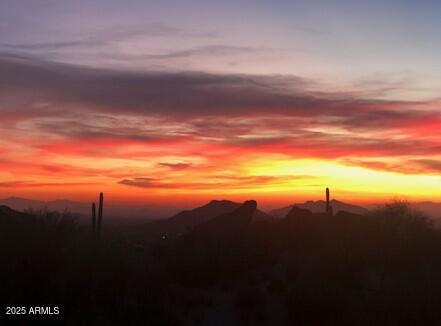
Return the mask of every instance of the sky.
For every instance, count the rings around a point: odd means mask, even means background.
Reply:
[[[1,0],[0,8],[0,197],[17,196],[47,200],[62,198],[89,201],[101,190],[114,202],[186,205],[224,198],[236,200],[255,199],[269,207],[310,199],[322,199],[325,187],[330,187],[334,198],[359,203],[381,202],[396,199],[441,201],[441,33],[441,3],[437,1],[263,1],[227,0],[223,1],[59,0]]]

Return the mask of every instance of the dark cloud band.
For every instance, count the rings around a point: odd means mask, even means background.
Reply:
[[[397,121],[421,115],[418,111],[409,109],[414,103],[355,98],[351,93],[327,93],[310,91],[313,81],[294,76],[217,75],[204,73],[142,72],[106,70],[41,61],[27,57],[2,54],[0,58],[0,112],[14,111],[19,112],[25,111],[29,114],[60,114],[69,111],[94,111],[127,114],[156,114],[177,117],[212,116],[230,116],[274,114],[302,117],[336,117],[340,119],[337,123],[355,126],[371,125],[379,121]]]

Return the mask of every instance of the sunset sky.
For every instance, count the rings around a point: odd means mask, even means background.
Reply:
[[[226,0],[222,1],[66,0],[1,0],[0,8],[0,197],[16,196],[47,200],[61,198],[88,201],[102,190],[113,202],[177,204],[200,203],[210,199],[257,200],[265,205],[279,205],[310,199],[322,199],[324,188],[328,185],[337,199],[358,203],[380,202],[396,198],[441,201],[441,1],[352,1]]]

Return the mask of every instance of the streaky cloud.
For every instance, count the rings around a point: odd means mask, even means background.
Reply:
[[[348,93],[334,93],[316,92],[309,90],[314,81],[296,76],[260,76],[233,74],[212,74],[200,72],[140,72],[99,69],[44,61],[24,56],[12,56],[2,54],[0,58],[0,68],[2,72],[0,76],[0,112],[10,111],[54,115],[69,112],[101,112],[127,114],[155,114],[180,117],[209,116],[228,116],[278,114],[301,117],[337,117],[344,123],[356,126],[371,125],[375,122],[411,118],[425,113],[411,108],[416,103],[358,98]]]

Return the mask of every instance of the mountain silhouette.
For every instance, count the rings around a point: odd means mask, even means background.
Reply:
[[[291,210],[295,206],[299,208],[307,209],[313,213],[321,213],[326,211],[326,202],[322,200],[318,201],[307,201],[303,203],[299,204],[295,204],[285,207],[273,210],[269,212],[269,216],[270,215],[276,218],[282,218],[286,216]],[[331,200],[330,203],[333,209],[334,215],[340,211],[344,211],[356,214],[365,215],[369,212],[366,208],[360,206],[348,204],[337,200]]]
[[[285,219],[303,218],[307,218],[311,216],[312,216],[313,213],[310,210],[299,207],[296,205],[294,205],[289,212],[285,217]]]
[[[34,211],[44,210],[61,212],[68,211],[75,214],[90,215],[90,204],[88,203],[77,202],[71,200],[61,199],[50,201],[45,201],[35,200],[18,197],[10,197],[8,198],[0,199],[0,205],[5,205],[19,211],[36,210]]]
[[[12,209],[7,206],[3,205],[1,205],[0,208],[0,222],[3,221],[10,222],[8,221],[21,219],[27,217],[27,215],[23,213]]]
[[[22,211],[29,209],[34,209],[36,210],[45,208],[47,206],[47,202],[37,200],[33,200],[19,197],[7,197],[9,198],[0,199],[0,205],[3,205],[11,208],[15,210]]]
[[[65,199],[60,199],[49,201],[43,201],[17,197],[10,197],[8,198],[0,199],[0,205],[5,205],[15,210],[23,212],[29,210],[33,210],[37,211],[41,210],[56,211],[61,213],[67,211],[73,214],[86,216],[88,218],[91,213],[91,203],[74,201]],[[154,219],[169,216],[170,212],[177,211],[175,207],[171,206],[167,208],[163,208],[153,204],[145,205],[114,205],[110,204],[106,206],[106,216],[131,219],[143,218],[146,219]]]
[[[133,232],[143,234],[154,237],[160,237],[164,236],[171,237],[175,237],[187,232],[200,225],[217,218],[233,212],[240,209],[243,205],[243,204],[226,200],[213,200],[202,206],[189,210],[185,210],[167,219],[150,222],[131,228]],[[250,223],[271,220],[271,216],[255,208],[253,209]]]
[[[225,213],[218,216],[204,223],[199,224],[194,230],[196,232],[200,232],[221,234],[227,232],[238,231],[243,230],[249,226],[253,222],[256,212],[257,204],[255,200],[250,200],[245,202],[241,205],[231,212]]]

